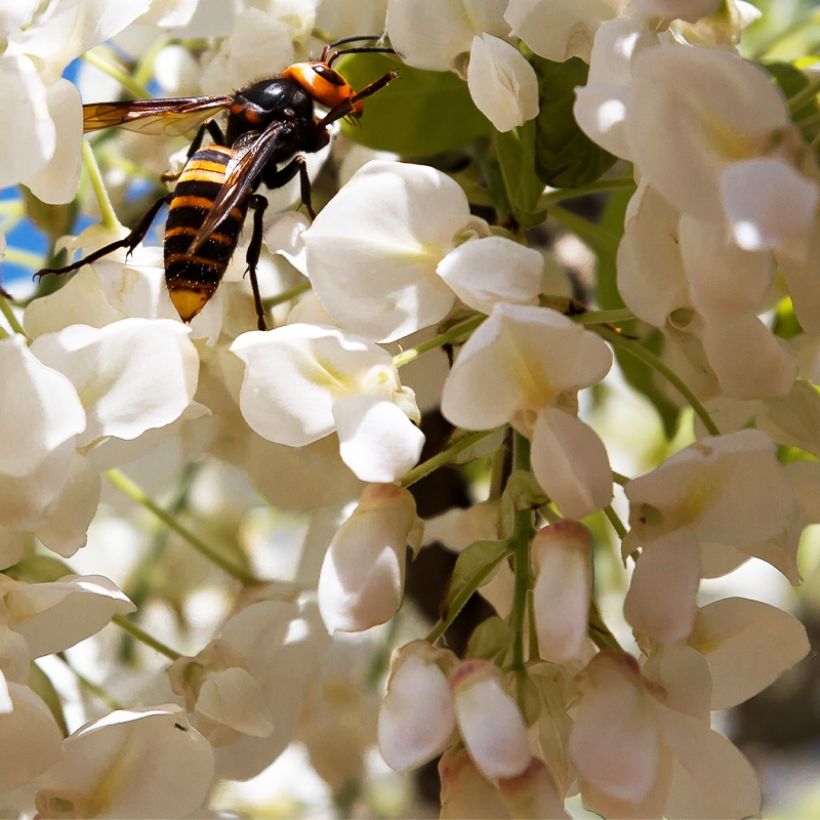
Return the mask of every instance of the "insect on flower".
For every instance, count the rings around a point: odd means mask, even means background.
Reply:
[[[311,202],[310,182],[302,153],[319,151],[330,142],[329,125],[343,117],[360,117],[365,99],[383,88],[398,75],[391,70],[357,92],[332,65],[343,54],[367,52],[394,52],[390,49],[369,45],[333,51],[344,43],[370,41],[378,37],[347,37],[325,46],[319,60],[292,64],[278,77],[258,81],[226,96],[174,98],[88,104],[83,107],[84,132],[117,126],[142,133],[180,135],[199,125],[174,191],[156,200],[126,237],[111,243],[64,267],[42,269],[35,276],[69,273],[122,247],[130,252],[141,242],[163,205],[169,204],[164,243],[165,280],[172,300],[183,322],[191,322],[213,295],[236,248],[248,208],[254,209],[253,231],[246,257],[260,331],[267,329],[256,274],[262,239],[263,215],[269,201],[255,190],[263,183],[271,190],[283,186],[299,173],[301,198],[311,217],[315,216]],[[228,111],[224,134],[214,117],[221,111]],[[314,119],[314,103],[329,109],[320,119]],[[206,132],[211,136],[212,144],[202,148]]]

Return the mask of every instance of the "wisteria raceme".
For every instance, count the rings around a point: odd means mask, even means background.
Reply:
[[[630,0],[23,0],[0,3],[0,111],[4,111],[0,252],[0,804],[11,817],[339,816],[565,818],[584,810],[606,817],[743,817],[792,813],[806,797],[795,774],[812,766],[791,748],[816,746],[817,702],[807,670],[817,626],[817,528],[820,518],[820,80],[810,53],[818,31],[811,0]],[[166,235],[192,290],[214,295],[191,322],[182,321],[169,295],[159,237],[167,203],[175,214]],[[89,258],[70,275],[52,274],[79,253]]]

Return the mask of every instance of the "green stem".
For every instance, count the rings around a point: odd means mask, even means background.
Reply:
[[[401,367],[414,361],[424,353],[458,341],[466,334],[470,333],[482,323],[487,317],[482,314],[476,314],[455,324],[445,332],[437,335],[419,344],[400,353],[393,357],[393,364],[397,367]]]
[[[164,35],[157,38],[145,52],[141,57],[139,61],[133,76],[133,83],[139,84],[133,87],[144,89],[146,83],[149,83],[154,73],[154,65],[158,54],[170,43],[170,38]],[[150,96],[145,88],[146,93],[141,96]]]
[[[100,56],[94,49],[83,54],[82,57],[88,64],[93,66],[117,81],[127,90],[137,98],[151,98],[151,95],[147,88],[135,80],[117,66]]]
[[[179,659],[182,655],[147,633],[137,626],[134,622],[123,616],[119,615],[112,616],[112,621],[135,638],[156,651],[173,661]]]
[[[777,44],[799,32],[803,28],[813,24],[816,20],[820,19],[820,11],[813,9],[807,9],[805,13],[800,15],[786,27],[767,40],[761,42],[751,55],[751,59],[759,60],[773,49]]]
[[[619,238],[597,224],[559,206],[553,206],[549,212],[550,216],[565,228],[573,233],[592,250],[599,255],[614,254],[619,242]]]
[[[628,309],[624,308],[622,309],[617,309],[593,311],[585,311],[584,313],[568,316],[576,323],[582,325],[609,324],[617,324],[632,321],[637,317]]]
[[[532,509],[516,511],[511,542],[514,565],[514,594],[510,622],[513,633],[513,667],[519,674],[526,670],[525,647],[525,620],[528,594],[531,587],[530,547],[534,532]],[[530,441],[516,431],[513,443],[513,470],[530,471]]]
[[[229,560],[213,547],[207,544],[182,525],[171,515],[150,498],[140,487],[120,471],[113,469],[103,473],[108,481],[124,494],[151,512],[161,521],[187,541],[195,549],[230,575],[245,585],[259,584],[260,582],[253,574]]]
[[[55,655],[76,678],[81,687],[96,697],[112,710],[118,710],[124,708],[122,705],[100,686],[87,678],[69,661],[64,652],[60,652]]]
[[[26,338],[27,338],[24,330],[20,324],[11,306],[0,291],[0,312],[8,323],[13,333],[21,335]]]
[[[477,431],[470,432],[463,435],[449,447],[410,470],[400,481],[401,486],[408,487],[438,469],[450,463],[454,457],[479,441],[495,432],[495,428],[491,430]]]
[[[312,286],[308,280],[297,285],[274,296],[263,299],[263,306],[267,309],[289,301],[306,292],[310,291]]]
[[[7,248],[4,259],[8,262],[32,269],[39,269],[42,265],[43,261],[43,257],[39,254],[17,248]]]
[[[595,603],[591,603],[589,614],[589,636],[593,641],[601,650],[622,652],[624,651],[616,638],[605,624]]]
[[[627,533],[626,527],[614,511],[611,505],[607,505],[603,510],[605,515],[621,540],[622,540],[626,537]]]
[[[619,485],[624,486],[632,480],[628,477],[613,470],[612,472],[613,481]]]
[[[509,552],[505,552],[493,561],[482,567],[477,571],[471,580],[453,600],[448,608],[446,616],[439,619],[425,639],[432,644],[436,643],[447,630],[476,591],[492,573],[499,564],[509,556]]]
[[[813,101],[820,92],[820,77],[815,77],[802,89],[790,98],[788,103],[790,112],[793,113],[797,111],[805,105]]]
[[[100,210],[102,226],[110,230],[116,230],[122,227],[116,215],[109,197],[92,148],[88,141],[84,139],[82,149],[84,162],[94,194]]]
[[[633,189],[636,184],[633,177],[622,177],[602,180],[572,189],[557,189],[541,196],[534,210],[539,210],[550,207],[560,202],[596,193],[616,190]]]
[[[605,326],[597,326],[593,329],[601,336],[628,353],[642,361],[667,379],[689,403],[711,435],[720,435],[720,431],[708,412],[692,390],[681,380],[679,376],[658,357],[633,340],[627,338]]]

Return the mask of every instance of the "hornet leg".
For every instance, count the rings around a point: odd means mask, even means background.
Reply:
[[[300,177],[300,191],[301,201],[305,206],[311,219],[315,219],[316,214],[312,206],[311,193],[311,184],[304,157],[302,155],[298,155],[280,170],[275,169],[267,171],[263,176],[263,182],[268,188],[273,189],[284,186],[298,173]]]
[[[133,230],[124,238],[111,243],[66,266],[59,268],[45,268],[34,274],[34,278],[38,279],[48,274],[62,275],[77,270],[84,265],[92,263],[120,248],[128,248],[126,259],[146,235],[153,221],[164,204],[170,201],[172,195],[167,195],[154,202]]]
[[[264,309],[262,302],[257,279],[256,270],[261,250],[263,231],[263,215],[269,203],[264,196],[257,194],[251,197],[249,205],[254,210],[253,229],[252,236],[246,254],[247,272],[250,278],[257,318],[258,329],[262,331],[267,330]]]

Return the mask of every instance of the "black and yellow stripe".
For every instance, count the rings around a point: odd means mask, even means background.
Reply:
[[[247,198],[232,209],[219,226],[219,230],[208,237],[193,255],[188,253],[191,242],[210,212],[216,197],[225,181],[227,165],[234,155],[233,150],[223,146],[213,145],[197,151],[190,157],[179,178],[169,209],[165,232],[164,250],[166,283],[172,300],[182,319],[187,322],[199,313],[215,291],[236,248],[248,207]]]

